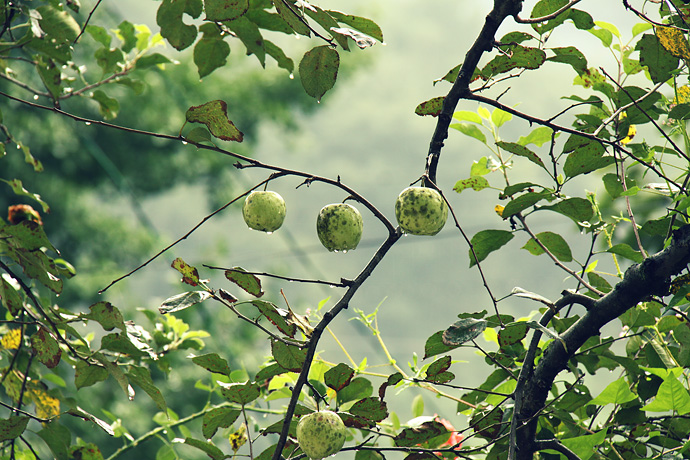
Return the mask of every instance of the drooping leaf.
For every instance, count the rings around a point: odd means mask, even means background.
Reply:
[[[165,300],[159,307],[159,313],[164,314],[171,313],[183,310],[197,304],[202,302],[212,295],[206,291],[189,291],[184,293],[176,295]]]
[[[260,300],[256,300],[251,303],[272,323],[284,334],[289,337],[294,337],[297,329],[296,325],[291,320],[287,310],[281,309],[272,303]]]
[[[102,381],[106,380],[109,374],[106,368],[100,365],[87,363],[79,360],[76,365],[75,376],[75,385],[77,389],[90,386]]]
[[[563,63],[570,65],[578,74],[583,74],[587,69],[587,60],[583,53],[575,47],[571,46],[566,47],[552,48],[550,49],[555,55],[546,59],[547,61]]]
[[[293,5],[289,5],[287,2],[275,1],[274,5],[278,14],[284,21],[295,33],[309,37],[311,34],[311,30],[305,23],[302,15]]]
[[[396,372],[388,377],[386,381],[380,385],[378,392],[379,396],[379,399],[384,400],[386,389],[390,386],[396,386],[399,382],[403,380],[403,376],[400,372]]]
[[[201,15],[203,8],[202,0],[163,0],[159,7],[157,12],[156,21],[161,30],[161,35],[175,48],[180,51],[190,46],[196,38],[197,34],[196,26],[183,23],[183,16],[186,14],[195,19]]]
[[[456,322],[443,332],[443,343],[449,346],[458,346],[472,340],[480,335],[487,328],[487,321],[482,319],[468,318],[464,318]]]
[[[270,56],[277,62],[278,66],[285,69],[289,72],[291,76],[294,69],[294,64],[293,60],[286,55],[282,49],[270,41],[266,40],[264,42],[266,53]]]
[[[124,332],[126,329],[123,316],[119,310],[109,302],[102,301],[94,304],[89,307],[90,313],[84,316],[85,318],[96,321],[102,326],[104,330],[109,331],[113,330],[114,328],[118,328]]]
[[[246,292],[255,297],[260,297],[264,295],[261,284],[261,280],[253,274],[247,273],[242,267],[233,267],[232,269],[224,271],[226,278],[241,288]]]
[[[346,24],[363,33],[374,38],[383,44],[383,34],[381,28],[373,21],[367,18],[358,16],[345,14],[338,11],[328,10],[327,12],[339,22]]]
[[[477,233],[472,237],[471,242],[472,247],[469,251],[470,263],[470,267],[484,260],[490,253],[499,249],[511,240],[515,236],[511,231],[488,229]]]
[[[606,253],[607,252],[622,256],[635,262],[640,263],[644,260],[644,256],[640,252],[635,250],[627,244],[623,243],[619,243],[607,249]]]
[[[671,77],[671,73],[678,67],[680,59],[672,54],[663,47],[656,35],[648,34],[644,34],[637,44],[636,48],[640,53],[640,64],[647,67],[651,78],[654,83],[658,83],[666,81]]]
[[[204,124],[214,136],[222,140],[231,141],[242,142],[243,138],[243,133],[237,129],[233,123],[227,116],[227,103],[221,100],[214,100],[198,106],[194,106],[189,108],[186,113],[186,118],[187,122],[196,122]]]
[[[192,286],[197,286],[199,283],[199,277],[198,272],[196,268],[192,266],[187,264],[185,261],[178,257],[172,262],[171,266],[183,275],[183,282]]]
[[[315,47],[305,53],[299,65],[299,74],[302,85],[308,95],[320,101],[324,94],[333,87],[336,81],[339,69],[340,59],[338,52],[329,46],[324,45]]]
[[[259,61],[263,68],[265,65],[265,58],[266,52],[264,44],[264,40],[260,30],[257,25],[245,17],[240,17],[231,21],[225,21],[224,25],[229,29],[241,40],[245,47],[248,55],[253,54]]]
[[[167,404],[161,392],[154,383],[148,368],[140,366],[136,366],[132,365],[126,375],[130,380],[130,381],[140,387],[153,401],[156,405],[158,409],[164,412],[167,412]]]
[[[189,437],[184,439],[184,443],[200,450],[213,460],[224,460],[226,457],[222,450],[215,446],[213,443]]]
[[[467,136],[471,137],[485,144],[487,143],[486,136],[479,127],[473,124],[463,123],[453,123],[448,127],[459,131]]]
[[[225,65],[227,61],[227,57],[230,53],[230,47],[225,40],[220,30],[215,24],[205,23],[198,28],[203,34],[202,38],[197,42],[194,48],[193,59],[198,71],[199,77],[202,78],[208,75],[216,69]]]
[[[15,194],[22,196],[26,196],[34,200],[40,204],[44,213],[49,213],[50,209],[49,205],[44,201],[41,198],[39,194],[32,193],[25,189],[21,180],[17,179],[8,180],[0,179],[0,181],[7,183],[12,189]]]
[[[570,218],[577,223],[578,222],[586,222],[594,217],[594,209],[592,204],[588,199],[577,197],[572,197],[558,202],[553,205],[548,205],[539,207],[539,210],[549,210],[554,211]]]

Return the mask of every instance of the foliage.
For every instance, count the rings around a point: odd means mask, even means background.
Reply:
[[[539,0],[525,19],[522,0],[496,0],[464,61],[437,81],[452,84],[446,95],[420,103],[415,113],[437,118],[423,170],[415,181],[439,191],[448,206],[457,237],[468,245],[468,264],[481,274],[490,306],[481,311],[460,313],[458,320],[427,338],[421,362],[415,355],[406,370],[393,359],[378,328],[377,312],[355,311],[356,317],[375,337],[388,363],[385,373],[364,361],[332,363],[319,344],[332,321],[343,319],[353,297],[404,233],[364,196],[340,180],[258,161],[221,142],[242,142],[245,128],[232,115],[229,102],[217,98],[187,106],[173,135],[116,125],[121,103],[108,92],[118,84],[138,91],[142,77],[158,72],[171,58],[155,50],[164,41],[180,52],[190,47],[198,75],[205,78],[228,63],[229,50],[238,43],[263,66],[273,61],[290,75],[296,70],[305,93],[320,101],[337,82],[342,51],[383,41],[383,33],[372,20],[299,1],[162,0],[155,16],[160,35],[126,21],[111,29],[96,24],[99,1],[85,14],[76,0],[64,2],[5,3],[0,7],[2,78],[16,90],[2,92],[4,118],[17,108],[37,118],[47,115],[74,120],[95,129],[187,145],[233,162],[239,176],[246,169],[264,170],[268,177],[235,196],[176,242],[254,190],[292,177],[305,185],[321,183],[340,191],[346,200],[371,213],[387,233],[356,278],[328,281],[207,264],[203,270],[177,257],[171,264],[186,286],[162,302],[158,314],[148,312],[146,326],[134,322],[109,301],[98,301],[80,313],[66,308],[59,296],[76,272],[44,231],[44,218],[59,195],[42,196],[11,175],[1,178],[23,203],[10,209],[7,222],[0,222],[0,294],[5,315],[1,326],[3,406],[7,416],[0,421],[3,458],[105,458],[100,444],[72,424],[72,418],[122,441],[107,458],[124,458],[151,439],[158,438],[156,458],[301,457],[295,434],[298,418],[323,407],[335,410],[349,429],[345,451],[356,451],[355,458],[534,458],[690,458],[689,303],[687,266],[690,261],[687,118],[690,111],[688,6],[677,0],[661,2],[657,15],[624,0],[625,8],[640,19],[627,40],[615,25],[595,20],[596,8],[576,9],[579,0]],[[270,341],[271,357],[258,369],[245,369],[221,349],[202,352],[207,331],[193,330],[179,316],[215,301]],[[542,256],[569,276],[557,300],[516,287],[499,297],[484,275],[483,262],[520,243],[525,257]],[[565,110],[545,117],[521,111],[506,102],[505,80],[535,78],[550,64],[562,65],[582,95],[565,96]],[[135,420],[122,420],[106,410],[85,409],[84,390],[104,391],[112,380],[125,399],[147,395],[157,427],[136,438],[128,430]],[[168,407],[165,388],[156,377],[182,371],[172,356],[184,349],[191,364],[209,374],[195,386],[207,395],[190,414],[180,416]],[[451,188],[436,182],[442,149],[452,129],[479,142],[488,149]],[[313,300],[318,307],[305,315],[280,306],[264,281],[273,278],[336,287],[341,293],[335,302]],[[498,191],[495,211],[501,223],[468,236],[456,204],[470,194]],[[1,118],[3,162],[19,157],[39,175],[52,172],[14,132],[13,120]],[[462,346],[485,356],[485,382],[473,389],[459,385],[453,354]],[[595,36],[611,54],[617,73],[592,67],[576,43],[582,34]],[[532,300],[539,309],[534,318],[516,318],[505,311],[504,302],[513,296]],[[295,34],[311,39],[297,66],[278,38]],[[501,128],[520,119],[530,123],[530,130],[517,139],[502,139]],[[416,418],[403,423],[391,406],[408,394]],[[572,234],[563,235],[547,227],[546,214],[571,222]],[[423,394],[445,400],[445,414],[427,414]],[[100,119],[82,114],[78,98],[98,106]],[[221,270],[228,284],[217,288],[203,272]],[[586,179],[602,183],[606,196],[587,191]],[[480,102],[478,111],[456,110],[463,100]],[[467,422],[455,428],[445,419],[460,413]],[[594,393],[592,382],[605,376],[606,386]],[[495,34],[503,24],[516,29],[500,37]],[[92,55],[81,51],[88,39],[96,48]],[[102,291],[136,273],[136,269],[111,282]],[[580,238],[588,241],[587,250],[573,249]],[[571,40],[567,46],[550,46],[556,40]]]

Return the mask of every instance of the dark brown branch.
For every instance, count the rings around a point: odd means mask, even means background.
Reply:
[[[510,16],[517,16],[522,7],[522,0],[495,0],[494,7],[487,16],[483,27],[479,35],[467,53],[452,87],[444,99],[442,110],[438,117],[437,124],[431,140],[426,161],[426,174],[431,182],[436,182],[437,169],[441,151],[445,140],[448,136],[448,130],[456,107],[461,98],[466,98],[471,95],[469,87],[473,74],[483,54],[492,50],[497,30],[506,18]]]
[[[235,268],[226,268],[202,264],[206,268],[214,270],[232,271],[236,271],[257,276],[261,276],[288,281],[303,283],[320,284],[332,287],[344,288],[350,285],[353,282],[342,278],[340,282],[335,282],[313,279],[309,279],[290,277],[263,272],[255,272],[233,269]]]
[[[293,388],[291,397],[286,412],[280,436],[273,455],[272,460],[280,460],[286,443],[290,426],[301,391],[307,380],[308,374],[321,336],[329,324],[340,312],[348,307],[351,299],[360,287],[369,277],[389,250],[402,236],[402,232],[398,230],[387,237],[369,262],[354,280],[340,299],[323,317],[313,330],[302,369]]]
[[[566,367],[569,360],[589,338],[599,333],[600,329],[649,296],[664,296],[668,294],[670,278],[684,270],[690,262],[690,224],[674,231],[672,243],[664,250],[647,258],[642,263],[633,265],[626,271],[622,280],[605,296],[595,301],[591,309],[560,336],[561,340],[552,341],[547,347],[533,373],[525,382],[521,404],[516,403],[515,415],[517,426],[521,427],[516,430],[516,460],[524,460],[531,459],[538,446],[535,441],[537,425],[537,414],[542,410],[555,378]]]

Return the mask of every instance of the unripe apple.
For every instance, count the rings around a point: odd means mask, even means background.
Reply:
[[[321,459],[335,454],[341,450],[346,439],[347,429],[341,419],[336,413],[327,410],[315,412],[302,416],[296,428],[296,434],[299,445],[302,450],[307,456],[313,460]]]
[[[341,203],[337,204],[330,204],[322,208],[317,219],[317,232],[319,239],[325,248],[331,251],[346,251],[356,248],[361,238],[363,230],[363,223],[361,215],[357,209],[349,204]]]
[[[395,212],[398,223],[404,232],[416,235],[436,235],[444,226],[448,216],[448,210],[447,205],[439,192],[435,189],[423,187],[408,187],[401,192],[396,201],[395,206]]]
[[[246,198],[242,210],[243,215],[246,225],[253,229],[268,232],[273,232],[281,227],[286,215],[286,205],[284,200],[278,193],[271,191],[252,191]]]

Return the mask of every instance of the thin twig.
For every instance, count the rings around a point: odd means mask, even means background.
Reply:
[[[90,12],[87,18],[82,27],[80,32],[73,42],[72,45],[76,44],[80,37],[84,34],[85,30],[89,23],[96,10],[99,6],[101,4],[102,0],[98,0],[97,2]]]
[[[515,22],[523,24],[533,24],[547,21],[555,18],[559,15],[572,7],[576,4],[582,0],[572,0],[567,4],[563,6],[563,7],[552,13],[548,15],[542,17],[534,18],[523,19],[515,15]]]
[[[240,272],[257,276],[261,276],[284,280],[286,281],[304,283],[321,284],[332,287],[344,288],[350,285],[352,281],[343,279],[339,282],[333,282],[313,279],[309,279],[290,277],[263,272],[254,272],[230,268],[226,268],[203,264],[201,265],[207,268],[214,270],[233,271]]]

